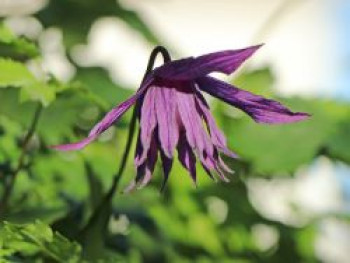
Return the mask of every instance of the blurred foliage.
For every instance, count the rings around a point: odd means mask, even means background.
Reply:
[[[295,110],[309,112],[314,116],[308,121],[291,125],[267,126],[257,124],[241,112],[216,101],[212,105],[218,121],[228,137],[230,147],[238,152],[242,158],[238,160],[227,160],[236,172],[231,184],[215,183],[209,180],[202,169],[198,166],[199,188],[193,189],[190,178],[178,163],[174,164],[168,187],[163,195],[159,194],[161,171],[156,167],[155,180],[149,187],[131,194],[117,193],[111,206],[103,207],[95,225],[88,224],[92,211],[99,205],[110,185],[114,174],[117,170],[126,138],[130,115],[126,116],[96,142],[80,152],[58,153],[51,150],[47,146],[83,138],[95,122],[111,107],[127,98],[132,93],[120,84],[112,81],[105,69],[80,67],[68,56],[77,71],[71,82],[61,82],[48,73],[36,74],[30,66],[33,61],[40,65],[41,53],[37,40],[14,34],[4,23],[0,23],[0,199],[4,194],[22,155],[23,163],[16,175],[14,188],[8,205],[1,215],[0,238],[0,262],[245,262],[317,262],[314,251],[314,242],[319,218],[298,227],[265,218],[250,202],[246,181],[252,178],[261,177],[292,176],[300,168],[311,164],[320,154],[335,161],[350,162],[348,134],[350,130],[350,105],[343,103],[316,99],[278,98]],[[48,5],[35,15],[45,28],[56,27],[62,30],[67,54],[70,48],[85,41],[91,25],[100,17],[113,16],[122,20],[152,44],[161,43],[139,14],[125,8],[117,1],[68,0],[49,1]],[[274,76],[269,67],[243,73],[234,81],[239,87],[270,97],[277,97],[273,90]],[[276,234],[276,241],[262,248],[253,232],[260,227]],[[23,148],[23,142],[30,127],[38,104],[43,104],[38,123],[27,145]],[[135,175],[132,159],[119,186],[122,190]]]

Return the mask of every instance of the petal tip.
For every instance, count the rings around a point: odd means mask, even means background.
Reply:
[[[74,144],[67,144],[63,145],[56,145],[50,146],[47,148],[59,151],[65,151],[78,150],[83,148],[83,146],[78,146]]]

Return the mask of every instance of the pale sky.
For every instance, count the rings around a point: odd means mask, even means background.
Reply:
[[[334,80],[337,70],[338,58],[334,54],[334,43],[336,38],[334,30],[332,4],[332,0],[290,0],[286,1],[276,0],[251,0],[241,1],[223,0],[219,1],[211,0],[204,1],[198,0],[185,1],[181,0],[170,0],[166,1],[152,0],[123,0],[122,3],[127,7],[136,10],[169,46],[183,56],[199,55],[205,53],[225,49],[241,48],[245,46],[262,42],[266,44],[248,63],[253,66],[271,65],[277,77],[276,88],[279,92],[286,94],[319,95],[331,94],[334,89]],[[89,52],[83,53],[83,58],[88,53],[92,56],[98,57],[99,63],[111,65],[111,74],[131,86],[137,85],[141,77],[151,47],[120,21],[112,19],[98,22],[94,27],[100,30],[91,30]],[[274,22],[257,38],[257,33],[276,10],[280,10]],[[288,2],[287,8],[281,9],[281,4]]]

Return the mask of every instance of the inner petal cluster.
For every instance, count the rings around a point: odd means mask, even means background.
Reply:
[[[189,173],[196,184],[196,156],[205,170],[211,178],[214,178],[213,172],[219,176],[222,180],[227,181],[224,172],[233,173],[220,157],[220,152],[232,157],[236,157],[236,155],[228,150],[226,143],[226,138],[216,125],[215,121],[203,96],[191,82],[164,84],[155,82],[152,86],[149,87],[142,100],[140,112],[140,127],[135,156],[135,164],[137,168],[137,175],[135,181],[130,185],[129,190],[137,186],[141,187],[147,184],[150,180],[159,154],[163,164],[164,179],[163,188],[167,181],[172,165],[175,151],[177,148],[179,161]]]

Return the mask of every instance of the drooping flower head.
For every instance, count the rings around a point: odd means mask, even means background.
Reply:
[[[217,126],[208,106],[201,92],[205,92],[245,112],[257,122],[272,124],[295,122],[306,119],[309,115],[305,113],[293,112],[278,102],[251,93],[209,76],[213,72],[220,72],[228,75],[232,73],[262,45],[258,45],[243,49],[222,51],[197,57],[191,57],[179,60],[169,61],[147,74],[138,91],[130,98],[108,112],[102,120],[93,127],[87,138],[77,143],[55,146],[54,148],[65,151],[81,149],[94,140],[120,118],[133,104],[137,104],[140,127],[137,142],[135,157],[135,164],[137,168],[137,174],[134,182],[130,185],[130,189],[136,186],[144,186],[150,181],[159,155],[162,162],[164,177],[163,188],[167,181],[173,162],[175,149],[178,151],[178,158],[180,162],[189,173],[194,182],[196,182],[196,160],[198,160],[211,178],[216,173],[222,180],[228,181],[224,173],[232,173],[231,169],[223,161],[220,156],[222,154],[235,158],[236,154],[227,148],[226,139],[224,135]]]

